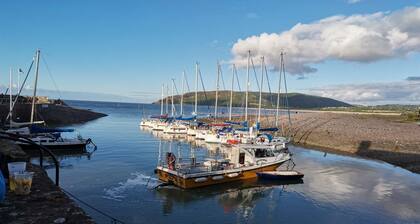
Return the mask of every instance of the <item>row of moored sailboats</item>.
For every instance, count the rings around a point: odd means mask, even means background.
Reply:
[[[218,117],[218,97],[221,68],[220,64],[217,65],[217,80],[215,96],[214,115],[205,115],[200,117],[198,111],[198,81],[202,79],[198,63],[196,66],[194,110],[190,116],[184,116],[183,105],[185,72],[183,76],[182,90],[180,102],[180,115],[176,115],[174,100],[175,83],[172,79],[172,94],[165,98],[164,93],[165,88],[162,86],[161,114],[144,119],[140,123],[141,127],[171,135],[182,135],[204,141],[210,144],[220,144],[229,149],[228,157],[221,160],[215,160],[197,161],[193,156],[186,162],[180,162],[172,151],[161,155],[160,162],[157,167],[156,172],[160,180],[184,188],[192,188],[252,178],[256,177],[258,173],[265,171],[274,171],[282,164],[290,160],[291,156],[288,150],[288,145],[291,137],[286,134],[284,129],[279,130],[281,88],[283,79],[285,94],[285,106],[287,113],[289,125],[290,125],[290,116],[287,99],[287,89],[284,63],[282,54],[280,60],[280,74],[275,120],[275,127],[261,128],[262,94],[264,76],[268,77],[263,57],[261,60],[261,78],[257,81],[259,89],[259,103],[255,122],[251,127],[248,111],[248,99],[250,84],[250,69],[253,64],[250,51],[248,53],[247,76],[245,98],[244,121],[234,121],[232,114],[233,88],[235,80],[236,68],[232,64],[232,81],[230,98],[229,113],[228,117]],[[171,107],[169,116],[169,97],[171,101]],[[213,120],[212,122],[203,122],[203,120]],[[274,133],[283,133],[274,137]]]

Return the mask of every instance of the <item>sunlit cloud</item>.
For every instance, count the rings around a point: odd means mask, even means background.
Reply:
[[[381,12],[370,14],[359,14],[348,16],[338,15],[326,18],[306,24],[299,23],[290,29],[279,33],[263,33],[237,40],[231,50],[233,57],[232,61],[242,67],[246,66],[248,51],[251,51],[252,56],[258,58],[265,56],[266,62],[270,67],[278,68],[280,55],[282,51],[286,52],[286,70],[292,74],[301,74],[317,72],[316,64],[331,60],[337,60],[367,63],[394,57],[403,57],[411,53],[420,51],[420,8],[414,7],[409,7],[393,12]]]
[[[374,104],[401,103],[416,104],[420,104],[420,81],[399,81],[396,82],[368,83],[364,84],[334,85],[310,89],[307,91],[311,94],[332,98],[350,103],[359,104],[365,104],[369,105]]]

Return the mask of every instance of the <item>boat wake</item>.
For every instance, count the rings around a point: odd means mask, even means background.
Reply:
[[[130,190],[134,189],[140,186],[143,186],[148,189],[153,188],[159,185],[159,183],[158,179],[144,174],[139,172],[131,173],[131,177],[124,182],[119,182],[118,186],[107,189],[104,189],[104,191],[105,195],[101,197],[112,200],[121,201],[127,196],[126,192]]]

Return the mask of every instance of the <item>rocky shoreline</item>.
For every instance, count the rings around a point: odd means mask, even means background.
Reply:
[[[65,104],[36,104],[36,115],[35,120],[43,120],[48,125],[57,126],[61,126],[74,124],[83,123],[103,117],[108,116],[105,114],[88,110],[71,107]],[[30,119],[31,108],[31,104],[17,104],[14,109],[14,122],[28,122]],[[1,121],[4,121],[9,111],[9,105],[4,104],[0,104],[0,117]]]
[[[400,116],[380,115],[349,113],[345,114],[341,113],[327,112],[320,113],[316,112],[304,113],[291,114],[292,126],[289,130],[293,136],[294,144],[309,147],[325,150],[356,155],[367,158],[381,160],[406,169],[416,173],[420,173],[420,126],[415,123],[402,121]]]

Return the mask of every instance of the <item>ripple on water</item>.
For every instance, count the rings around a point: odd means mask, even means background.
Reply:
[[[106,189],[104,189],[104,196],[101,197],[112,200],[121,201],[128,195],[127,192],[128,191],[139,187],[150,188],[156,187],[159,183],[158,179],[155,178],[144,174],[140,172],[133,172],[135,173],[131,173],[131,177],[127,179],[127,180],[123,182],[119,182],[117,186]]]

